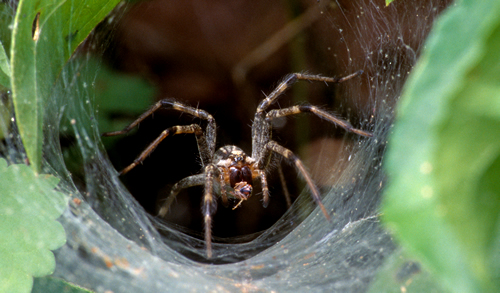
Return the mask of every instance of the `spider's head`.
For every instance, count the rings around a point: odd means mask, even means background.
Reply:
[[[242,150],[238,149],[233,149],[230,154],[228,158],[230,162],[229,167],[229,182],[231,187],[234,191],[234,195],[238,198],[242,199],[246,199],[250,196],[252,192],[253,178],[251,168],[253,162]]]
[[[226,146],[219,149],[216,153],[216,161],[220,171],[224,174],[223,176],[226,186],[231,187],[230,194],[236,198],[242,200],[246,200],[251,196],[253,189],[253,180],[254,176],[253,167],[255,160],[248,156],[239,148],[235,146]]]

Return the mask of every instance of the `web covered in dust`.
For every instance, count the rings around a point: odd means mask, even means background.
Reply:
[[[240,243],[214,243],[214,265],[194,260],[204,258],[204,241],[184,233],[179,228],[148,215],[121,183],[116,171],[107,158],[96,122],[97,113],[93,98],[95,72],[87,67],[86,58],[72,60],[62,73],[46,117],[45,170],[62,178],[60,188],[77,200],[70,201],[70,207],[59,220],[65,227],[68,239],[66,245],[55,252],[57,265],[55,276],[98,292],[162,292],[166,291],[231,292],[237,291],[316,292],[353,292],[366,291],[384,260],[395,248],[390,235],[381,227],[378,216],[378,208],[386,179],[382,167],[383,157],[394,114],[394,108],[404,82],[417,58],[433,20],[443,8],[443,1],[425,1],[416,6],[405,1],[398,1],[387,7],[380,1],[351,1],[348,5],[338,2],[330,3],[340,14],[325,10],[318,17],[328,25],[323,33],[331,33],[332,42],[342,47],[345,55],[331,57],[349,73],[362,69],[366,72],[361,77],[361,89],[354,87],[347,92],[351,102],[340,107],[354,107],[361,117],[360,128],[368,129],[374,134],[374,138],[354,138],[354,143],[344,147],[346,161],[341,163],[346,170],[339,174],[325,174],[326,178],[336,176],[336,183],[332,188],[322,190],[323,203],[332,216],[332,221],[328,222],[317,207],[310,202],[308,190],[304,190],[288,212],[275,224],[250,242]],[[59,132],[75,137],[84,169],[83,186],[77,186],[65,165],[59,138]]]

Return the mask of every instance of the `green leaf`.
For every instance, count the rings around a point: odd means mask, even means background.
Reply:
[[[5,52],[10,52],[10,46],[12,38],[12,30],[15,12],[13,7],[6,1],[2,1],[0,4],[0,41],[2,42]]]
[[[72,58],[67,67],[69,76],[79,75],[79,82],[73,86],[77,87],[71,90],[76,93],[88,91],[87,85],[92,84],[93,93],[95,93],[94,104],[97,105],[95,117],[98,123],[100,132],[106,132],[124,128],[140,115],[149,107],[153,104],[156,93],[155,88],[143,79],[136,76],[121,73],[113,71],[106,66],[100,63],[97,59],[90,58]],[[78,143],[71,146],[63,148],[63,152],[68,170],[75,176],[84,176],[82,167],[83,162]],[[64,135],[74,127],[69,123],[74,116],[67,111],[64,113],[73,116],[63,118],[60,126],[61,134]],[[121,138],[116,136],[105,140],[103,143],[109,148]],[[83,123],[89,133],[93,131],[91,128],[91,123]],[[70,71],[74,69],[79,69],[75,72]]]
[[[92,293],[93,291],[88,290],[78,286],[74,284],[69,283],[63,280],[51,277],[44,277],[42,278],[35,278],[34,282],[33,287],[32,293],[60,292],[69,293]]]
[[[43,112],[45,103],[51,96],[53,87],[64,65],[78,46],[88,35],[95,26],[115,7],[119,0],[98,1],[86,0],[74,1],[56,0],[43,0],[39,1],[21,0],[15,17],[11,50],[12,90],[18,128],[31,165],[37,173],[40,169],[42,152],[43,132]]]
[[[93,67],[97,73],[95,80],[95,98],[99,113],[98,120],[99,129],[103,132],[113,131],[117,129],[122,129],[129,124],[147,108],[153,104],[156,93],[156,89],[144,80],[136,76],[115,72],[105,66],[99,65],[96,60],[90,60],[87,63],[91,71]]]
[[[10,88],[10,81],[11,73],[9,60],[4,48],[4,47],[1,41],[0,42],[0,85],[1,85],[7,88]]]
[[[34,277],[44,276],[53,273],[55,266],[55,258],[51,251],[60,247],[65,243],[66,239],[64,228],[56,219],[61,215],[67,204],[67,197],[63,194],[54,190],[59,180],[52,176],[35,174],[32,169],[25,165],[12,165],[7,167],[6,161],[0,158],[0,222],[0,292],[30,292]]]
[[[386,5],[387,6],[388,6],[395,0],[387,0],[385,1]]]
[[[436,24],[427,41],[426,47],[405,88],[387,154],[386,165],[390,180],[383,204],[386,223],[393,229],[400,241],[419,257],[448,289],[458,292],[479,292],[494,291],[499,279],[491,273],[499,260],[491,258],[498,229],[497,225],[500,211],[500,110],[500,2],[493,0],[483,1],[460,1],[445,12]]]

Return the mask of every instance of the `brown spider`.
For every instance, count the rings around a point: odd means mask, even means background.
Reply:
[[[173,186],[169,196],[159,211],[159,216],[164,216],[178,193],[183,189],[194,186],[204,185],[203,208],[205,234],[206,252],[208,258],[212,257],[211,233],[212,217],[217,205],[215,193],[219,193],[225,206],[227,206],[228,197],[233,198],[239,201],[235,208],[252,195],[254,180],[260,178],[263,197],[263,206],[267,207],[269,200],[269,193],[266,172],[274,152],[293,162],[305,180],[310,190],[314,200],[320,208],[326,219],[330,221],[330,217],[322,202],[318,190],[301,160],[292,152],[271,139],[271,121],[276,118],[306,112],[310,112],[347,130],[362,136],[371,137],[371,133],[354,128],[351,124],[334,116],[323,110],[311,105],[298,105],[282,109],[277,109],[266,111],[277,99],[284,92],[293,84],[299,80],[317,81],[339,83],[360,75],[362,70],[342,78],[334,78],[296,73],[288,75],[283,80],[271,94],[261,101],[257,108],[252,126],[252,155],[248,156],[238,147],[231,145],[224,146],[215,151],[216,139],[216,124],[214,119],[208,112],[166,99],[160,101],[123,130],[119,131],[104,133],[103,136],[112,136],[127,133],[147,117],[160,108],[168,108],[189,114],[208,122],[204,133],[198,124],[175,126],[168,128],[137,157],[134,162],[121,171],[120,175],[126,173],[144,160],[157,146],[164,139],[170,135],[186,133],[193,133],[196,138],[201,159],[203,173],[186,177]]]

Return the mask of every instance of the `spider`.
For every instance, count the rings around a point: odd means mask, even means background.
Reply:
[[[208,121],[205,131],[197,124],[173,126],[164,130],[131,164],[121,171],[120,175],[125,174],[139,164],[168,136],[179,134],[194,134],[197,141],[202,168],[202,173],[183,178],[173,186],[169,196],[159,211],[159,216],[165,216],[176,195],[183,189],[194,186],[204,186],[204,193],[202,203],[202,211],[204,218],[204,231],[205,245],[207,258],[212,258],[212,218],[217,206],[217,193],[221,197],[223,204],[227,206],[229,198],[240,200],[233,209],[239,206],[252,195],[254,181],[260,178],[263,200],[263,206],[267,207],[270,195],[267,180],[267,175],[273,153],[280,155],[293,163],[309,187],[313,199],[319,207],[326,219],[330,222],[330,217],[323,204],[318,190],[301,160],[291,151],[271,139],[272,119],[307,112],[312,113],[349,131],[362,136],[371,137],[371,133],[354,128],[351,124],[315,106],[307,105],[297,105],[286,108],[267,110],[290,86],[299,80],[320,81],[327,83],[340,83],[360,75],[364,71],[359,71],[341,78],[336,78],[298,73],[289,74],[283,80],[269,95],[261,101],[257,108],[252,126],[252,152],[250,156],[235,145],[227,145],[216,150],[216,122],[212,115],[203,110],[192,107],[167,99],[162,99],[123,130],[104,133],[103,136],[112,136],[127,133],[142,121],[160,108],[172,109]]]

